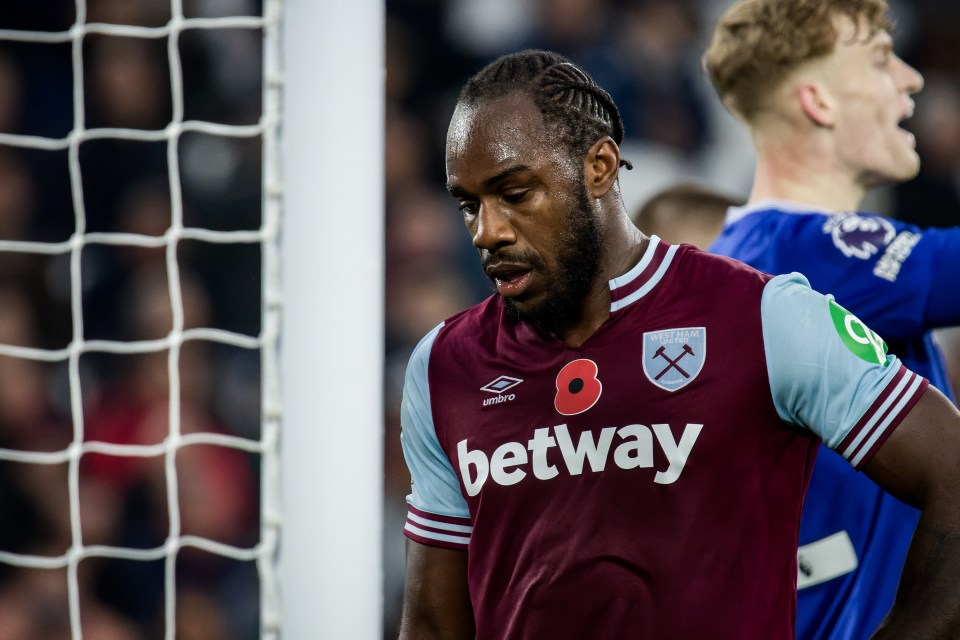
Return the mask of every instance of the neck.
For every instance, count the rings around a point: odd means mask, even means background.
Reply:
[[[621,215],[610,216],[604,230],[603,253],[596,276],[580,308],[580,314],[565,327],[556,328],[555,334],[570,348],[578,348],[591,337],[610,315],[611,296],[609,286],[609,280],[625,273],[638,262],[646,249],[649,241],[632,222],[624,210]]]
[[[808,135],[784,138],[780,141],[757,138],[757,162],[753,185],[748,202],[753,203],[770,199],[787,200],[829,210],[844,212],[857,211],[864,197],[866,189],[849,170],[836,160],[837,156],[829,147],[829,142],[822,140],[815,132]]]
[[[829,176],[816,176],[812,175],[800,176],[771,175],[765,168],[758,165],[753,186],[748,200],[750,204],[766,200],[785,200],[808,205],[821,209],[840,212],[856,212],[865,194],[864,189],[851,187],[845,188]]]

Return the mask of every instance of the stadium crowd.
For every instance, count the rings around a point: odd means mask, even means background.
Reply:
[[[178,487],[178,532],[248,549],[259,541],[258,459],[233,448],[195,444],[181,447],[175,456],[176,484],[169,484],[163,456],[128,457],[86,452],[79,461],[79,520],[72,522],[68,488],[70,463],[40,464],[0,459],[0,551],[54,558],[96,545],[144,550],[163,548],[177,521],[169,516],[168,489]],[[73,288],[70,252],[37,252],[9,246],[0,255],[0,344],[63,351],[73,339],[131,342],[166,339],[175,325],[165,248],[89,242],[81,250],[78,287]],[[166,142],[104,137],[80,142],[73,174],[69,150],[0,145],[0,241],[65,243],[77,233],[139,234],[162,238],[174,221]],[[163,131],[172,120],[173,93],[166,38],[89,33],[82,42],[82,84],[73,67],[70,43],[0,39],[0,133],[63,140],[80,121],[83,127]],[[159,445],[169,434],[172,385],[168,373],[169,349],[140,353],[83,352],[78,361],[81,412],[76,410],[68,363],[0,356],[0,448],[28,452],[63,452],[77,439],[115,444]],[[182,225],[219,230],[256,230],[261,222],[260,140],[185,133],[177,146],[183,193]],[[184,118],[227,124],[255,124],[261,111],[261,31],[193,29],[181,34],[179,50],[183,65]],[[258,438],[260,413],[259,352],[194,339],[183,344],[178,356],[180,433],[211,432]],[[260,332],[260,258],[258,245],[181,241],[176,248],[184,328],[212,327],[254,336]],[[83,637],[93,640],[141,640],[165,637],[165,560],[132,560],[94,556],[80,559],[76,579]],[[237,640],[259,638],[259,581],[254,563],[238,561],[187,546],[176,554],[176,638]],[[0,638],[14,640],[65,640],[71,638],[67,568],[20,568],[0,562]],[[49,0],[38,3],[11,3],[0,12],[0,29],[67,33],[77,18],[73,0]],[[86,22],[161,28],[171,19],[169,0],[86,2]],[[259,1],[183,2],[187,18],[261,14]],[[74,314],[74,288],[78,291],[83,313]]]

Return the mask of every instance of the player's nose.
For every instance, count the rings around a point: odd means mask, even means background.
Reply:
[[[923,89],[924,85],[924,79],[921,73],[916,69],[901,59],[897,58],[900,65],[900,84],[902,88],[906,93],[911,94],[917,93]]]
[[[483,250],[492,251],[501,246],[516,243],[516,233],[507,215],[491,203],[481,201],[472,232],[472,242],[475,247]]]

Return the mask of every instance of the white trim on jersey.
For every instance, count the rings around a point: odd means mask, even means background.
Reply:
[[[861,430],[851,444],[841,453],[854,467],[858,467],[867,453],[871,450],[874,444],[889,428],[892,422],[897,421],[901,418],[904,406],[911,401],[916,394],[918,388],[923,382],[923,378],[912,372],[908,372]],[[892,404],[894,409],[888,411]]]
[[[460,525],[424,518],[412,512],[408,512],[407,518],[419,524],[437,529],[441,529],[449,531],[469,534],[473,532],[473,527],[468,525]]]
[[[663,259],[652,276],[638,289],[624,298],[611,303],[610,311],[614,312],[627,306],[643,297],[659,284],[670,265],[680,245],[670,245]],[[652,260],[658,244],[662,241],[656,236],[652,236],[647,251],[636,267],[623,277],[611,280],[610,285],[611,290],[618,288],[634,280]]]
[[[412,524],[408,521],[405,525],[404,529],[417,536],[427,539],[464,545],[468,545],[470,541],[470,536],[464,536],[450,535],[422,529]],[[430,526],[436,526],[435,522]]]

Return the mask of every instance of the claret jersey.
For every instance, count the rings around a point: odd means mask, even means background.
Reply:
[[[468,579],[479,639],[625,638],[774,640],[793,637],[797,570],[797,539],[801,509],[814,458],[821,439],[857,469],[867,462],[921,395],[927,383],[885,352],[883,340],[834,301],[811,290],[799,274],[773,278],[735,261],[701,252],[688,245],[669,245],[653,238],[638,265],[611,282],[611,316],[578,350],[533,326],[508,320],[497,295],[443,323],[424,338],[409,362],[402,406],[402,443],[413,481],[405,534],[418,543],[467,551]]]

